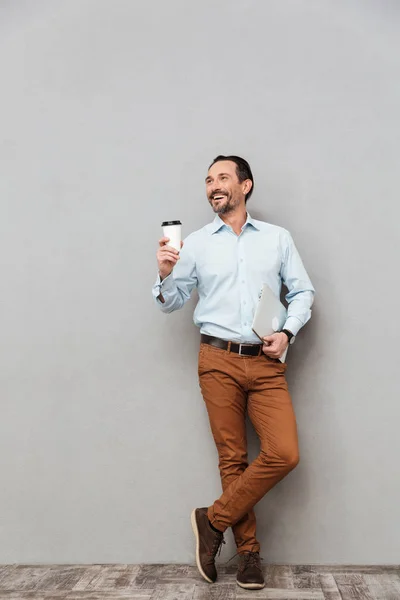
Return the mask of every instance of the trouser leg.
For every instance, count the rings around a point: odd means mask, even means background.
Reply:
[[[245,471],[248,466],[246,430],[246,415],[247,393],[240,384],[244,382],[244,372],[236,355],[234,360],[229,360],[229,354],[221,350],[206,345],[200,349],[199,360],[199,378],[200,386],[208,414],[211,431],[217,448],[219,459],[219,468],[223,492]],[[234,537],[238,552],[251,551],[260,551],[260,546],[256,538],[256,518],[253,509],[251,509],[232,526]],[[221,359],[221,352],[226,358],[217,368],[216,363]],[[209,510],[209,518],[212,523],[213,518]]]
[[[260,441],[261,449],[257,458],[224,490],[222,495],[209,509],[209,518],[216,527],[223,531],[228,527],[232,526],[248,513],[263,496],[298,464],[299,458],[296,420],[285,376],[286,365],[272,360],[263,355],[259,357],[243,358],[249,388],[248,393],[247,410]]]

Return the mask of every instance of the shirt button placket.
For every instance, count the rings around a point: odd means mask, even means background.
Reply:
[[[244,263],[244,259],[242,255],[241,240],[241,236],[238,239],[238,255],[239,261],[238,274],[241,281],[240,292],[241,308],[241,312],[242,332],[247,325],[247,321],[245,312],[246,302],[245,297],[246,291],[245,284]]]

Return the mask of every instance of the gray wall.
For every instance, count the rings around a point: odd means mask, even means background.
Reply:
[[[1,424],[0,562],[193,562],[194,544],[189,519],[191,508],[210,504],[221,492],[215,449],[197,379],[198,331],[191,321],[196,296],[179,312],[165,316],[152,304],[151,287],[156,275],[156,252],[161,220],[181,218],[185,236],[214,218],[205,196],[204,179],[208,164],[217,153],[237,153],[249,158],[257,183],[248,209],[253,216],[290,229],[317,291],[313,315],[291,351],[287,375],[298,420],[301,459],[298,467],[256,506],[263,557],[269,562],[395,563],[400,557],[398,326],[399,191],[400,17],[396,1],[209,1],[5,0],[0,4],[0,98]],[[221,560],[229,559],[235,551],[230,530]],[[258,453],[257,439],[249,423],[250,459]]]

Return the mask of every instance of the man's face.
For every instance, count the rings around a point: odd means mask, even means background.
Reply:
[[[226,214],[235,210],[245,198],[244,189],[247,184],[244,182],[240,183],[236,171],[236,164],[232,161],[217,161],[209,170],[206,179],[206,191],[209,202],[215,213],[222,214]]]

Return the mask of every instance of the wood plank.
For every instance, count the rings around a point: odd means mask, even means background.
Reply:
[[[15,571],[18,565],[16,564],[12,564],[10,565],[2,565],[2,567],[0,575],[0,582],[9,577],[12,576],[12,572]]]
[[[315,590],[309,589],[305,590],[287,589],[282,589],[266,587],[260,590],[244,590],[238,586],[238,590],[236,593],[236,600],[245,600],[250,598],[254,599],[273,600],[324,600],[322,590]]]
[[[368,589],[360,586],[348,584],[338,584],[338,588],[341,595],[342,600],[375,600],[370,594]]]
[[[264,575],[266,584],[269,588],[290,589],[294,589],[293,571],[290,565],[270,565],[272,564],[266,566],[263,570]]]
[[[310,564],[306,565],[291,565],[294,574],[303,572],[326,573],[356,573],[360,574],[364,573],[375,574],[386,572],[386,567],[379,565],[364,565],[342,564]],[[395,565],[387,567],[387,572],[392,571],[399,568]]]
[[[320,573],[319,575],[320,585],[324,596],[324,600],[342,600],[342,597],[336,583],[334,576],[330,573]]]
[[[335,573],[334,577],[343,600],[375,600],[371,594],[363,578],[364,574],[356,573]]]
[[[124,571],[122,571],[116,581],[116,585],[118,589],[131,589],[136,587],[135,583],[138,574],[140,570],[140,565],[128,565]]]
[[[64,597],[65,600],[150,600],[151,596],[153,592],[150,590],[140,590],[135,589],[131,590],[127,590],[115,591],[117,590],[107,591],[96,590],[90,591],[77,591],[71,592]]]
[[[150,600],[192,600],[195,592],[195,583],[164,583],[159,585],[156,585],[152,595],[151,594]]]
[[[395,574],[383,574],[375,575],[364,575],[365,582],[372,595],[375,600],[400,600],[400,578]]]
[[[400,565],[390,564],[392,565],[381,565],[381,572],[386,573],[396,573],[400,578]]]
[[[188,576],[194,576],[195,572],[199,573],[196,566],[188,564],[142,564],[136,577],[136,582],[139,583],[143,580],[149,578],[159,579],[165,581],[169,580],[174,581],[184,579]]]
[[[297,571],[294,573],[292,568],[292,574],[293,588],[298,589],[309,588],[320,589],[320,574],[306,567],[295,570]]]
[[[236,583],[224,584],[217,583],[213,584],[209,584],[204,581],[204,584],[200,584],[195,586],[195,592],[192,600],[235,600],[238,587]]]
[[[127,590],[115,591],[117,590],[107,591],[96,590],[90,591],[76,591],[68,593],[62,600],[150,600],[153,591],[145,590],[133,590]]]
[[[129,575],[127,564],[117,564],[115,565],[111,565],[103,566],[87,585],[84,591],[104,590],[102,591],[117,590],[121,587],[120,583],[125,581],[127,576]],[[135,572],[135,579],[137,575]]]
[[[62,566],[51,566],[41,579],[36,589],[39,589],[45,591],[50,591],[63,590],[67,592],[73,589],[76,584],[80,581],[88,569],[86,566],[72,565],[64,565]]]
[[[106,590],[108,585],[107,581],[113,580],[116,589],[131,589],[134,585],[137,576],[140,570],[140,565],[95,565],[83,568],[79,574],[79,578],[76,584],[71,589],[71,591],[75,591],[92,590],[101,588],[103,582],[106,578]]]
[[[143,593],[152,593],[156,585],[160,584],[160,580],[148,577],[148,578],[139,581],[135,580],[133,587],[133,589],[143,591]]]
[[[0,591],[14,591],[18,590],[25,591],[32,591],[37,590],[40,585],[42,579],[47,575],[51,568],[47,566],[36,566],[16,565],[14,568],[5,573],[0,581]]]
[[[308,565],[312,570],[319,573],[326,572],[334,574],[339,573],[356,573],[360,574],[364,573],[368,573],[372,574],[377,573],[384,573],[382,566],[378,565],[345,565],[333,564],[331,565]]]
[[[65,600],[66,596],[66,592],[54,591],[56,592],[34,591],[0,591],[0,600],[61,600]]]
[[[101,565],[89,565],[91,566],[86,566],[85,570],[82,572],[80,577],[76,583],[72,588],[72,591],[81,591],[85,590],[87,586],[98,573],[101,569]],[[136,570],[137,572],[140,566],[136,566]]]
[[[16,565],[8,565],[2,564],[4,565],[0,565],[0,580],[2,575],[4,573],[11,568],[15,568]]]

